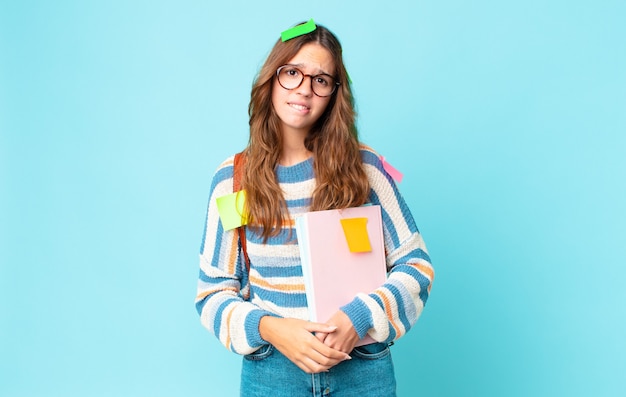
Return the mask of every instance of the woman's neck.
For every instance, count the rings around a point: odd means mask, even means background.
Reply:
[[[280,164],[284,166],[290,166],[301,162],[312,156],[312,152],[307,149],[304,144],[304,136],[298,136],[291,135],[287,136],[283,136],[283,143],[279,161]]]
[[[287,149],[283,148],[279,160],[279,164],[283,166],[291,166],[299,163],[306,160],[311,157],[313,153],[307,149],[303,146],[302,148],[298,149]]]

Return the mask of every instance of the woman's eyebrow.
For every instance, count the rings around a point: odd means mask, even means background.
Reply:
[[[314,75],[325,74],[331,76],[332,76],[331,74],[327,72],[322,69],[318,68],[314,74]],[[288,65],[297,67],[303,69],[307,66],[304,64],[288,64]]]

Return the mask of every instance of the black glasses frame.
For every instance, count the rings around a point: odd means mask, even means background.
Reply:
[[[305,77],[310,77],[311,89],[314,94],[319,97],[328,97],[332,95],[336,92],[337,87],[341,84],[336,78],[326,73],[324,73],[313,75],[304,73],[302,70],[294,65],[287,64],[282,66],[277,69],[276,73],[276,77],[279,83],[284,89],[291,90],[295,89],[301,86],[303,82]],[[286,88],[280,80],[280,71],[286,67],[290,67],[297,70],[302,76],[301,80],[299,84],[292,88]],[[315,90],[313,83],[313,79],[320,76],[326,76],[332,78],[334,82],[331,92],[327,95],[319,95]]]

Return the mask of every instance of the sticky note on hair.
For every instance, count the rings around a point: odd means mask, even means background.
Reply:
[[[367,218],[345,218],[347,219],[340,219],[350,252],[356,253],[361,252],[369,252],[372,250],[367,230]]]
[[[224,230],[230,230],[247,224],[247,217],[244,213],[245,195],[245,191],[241,190],[224,196],[218,197],[216,200],[217,207],[221,222]]]
[[[388,163],[383,156],[380,156],[380,159],[385,170],[393,179],[399,183],[401,182],[403,178],[403,174],[398,170]]]
[[[292,28],[286,30],[281,33],[281,38],[282,42],[284,42],[294,38],[314,31],[317,27],[313,19],[311,19],[305,23],[299,25]]]

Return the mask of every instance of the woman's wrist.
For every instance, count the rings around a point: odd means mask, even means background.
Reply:
[[[271,344],[271,340],[277,321],[281,319],[270,315],[266,315],[260,318],[259,325],[259,334],[262,339]]]

